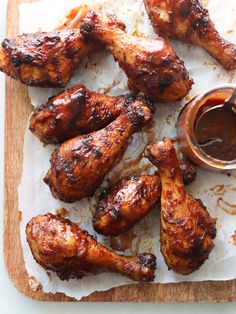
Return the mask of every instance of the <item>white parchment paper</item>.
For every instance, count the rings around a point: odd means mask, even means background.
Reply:
[[[56,200],[52,197],[48,187],[43,182],[43,178],[49,167],[49,158],[56,146],[49,146],[45,147],[26,129],[24,145],[24,157],[22,179],[19,188],[19,209],[22,213],[21,228],[21,237],[26,268],[30,276],[30,282],[33,289],[37,289],[40,285],[45,292],[63,292],[67,295],[79,299],[95,291],[107,290],[112,287],[132,283],[132,281],[117,274],[106,273],[87,277],[80,280],[61,281],[54,273],[49,275],[33,259],[25,238],[25,227],[27,223],[33,216],[49,212],[55,213],[56,209],[63,207],[69,210],[68,218],[75,222],[95,236],[97,240],[109,246],[110,239],[95,234],[91,224],[91,220],[100,190],[108,184],[108,179],[118,178],[125,175],[153,173],[154,168],[144,166],[149,162],[144,159],[132,165],[131,161],[136,159],[142,151],[148,141],[161,139],[165,136],[176,136],[175,124],[180,109],[189,97],[180,103],[163,105],[157,104],[152,128],[144,128],[142,133],[135,134],[122,160],[106,178],[94,197],[69,205]],[[236,216],[227,214],[224,210],[230,209],[224,202],[236,204],[236,172],[226,173],[214,173],[199,169],[197,180],[186,188],[197,198],[201,198],[211,214],[217,218],[217,227],[218,231],[215,246],[209,258],[202,267],[191,275],[185,276],[178,275],[167,269],[159,249],[159,211],[157,207],[140,223],[132,231],[132,247],[124,252],[128,254],[147,251],[156,254],[157,260],[156,282],[164,283],[169,282],[215,280],[226,280],[236,278],[236,247],[232,242],[231,237],[236,228]],[[68,85],[72,86],[79,82],[94,90],[100,92],[109,90],[109,94],[116,95],[128,92],[126,77],[111,55],[105,52],[101,52],[87,58],[83,61]],[[186,66],[195,83],[189,95],[195,95],[219,84],[236,82],[236,72],[227,72],[202,49],[178,42],[172,41],[173,46],[180,58],[185,61]],[[32,4],[21,4],[20,9],[20,32],[34,32],[40,30],[51,30],[58,25],[65,14],[69,9],[84,2],[80,0],[45,0]],[[128,32],[155,36],[141,0],[97,1],[85,2],[105,12],[114,12],[126,23]],[[219,0],[204,1],[220,33],[227,39],[236,43],[236,0],[223,1]],[[50,96],[56,94],[59,90],[36,88],[29,88],[30,97],[33,105],[38,106]]]

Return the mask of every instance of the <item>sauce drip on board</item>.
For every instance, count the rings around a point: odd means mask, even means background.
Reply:
[[[195,136],[198,143],[204,152],[213,157],[220,160],[229,161],[236,159],[236,114],[232,111],[221,108],[212,110],[203,115],[199,120],[196,120],[195,127]],[[208,99],[203,107],[203,113],[204,109],[218,105],[223,103],[225,99]]]

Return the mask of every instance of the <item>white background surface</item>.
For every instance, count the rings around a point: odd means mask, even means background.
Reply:
[[[38,313],[69,313],[75,311],[82,314],[87,312],[99,314],[100,313],[106,314],[112,312],[113,314],[120,313],[157,313],[176,313],[174,314],[183,313],[204,313],[215,314],[223,312],[226,313],[236,313],[236,303],[220,304],[172,304],[150,303],[142,303],[138,304],[130,303],[66,303],[50,303],[34,301],[24,296],[15,289],[8,278],[4,265],[2,253],[3,251],[1,239],[0,248],[0,285],[1,289],[0,296],[0,313],[4,314],[8,314],[22,313],[26,314],[31,313],[37,314]],[[3,153],[4,115],[4,76],[0,73],[0,153],[0,204],[1,218],[3,215],[2,211],[3,191]],[[5,35],[5,17],[7,0],[0,0],[0,41],[2,41]],[[2,220],[0,226],[0,231],[2,236]]]

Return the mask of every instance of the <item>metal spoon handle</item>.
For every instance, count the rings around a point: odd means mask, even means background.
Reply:
[[[224,106],[226,109],[230,109],[234,111],[236,110],[235,106],[236,100],[236,87],[235,89],[234,87],[233,92],[231,96],[228,100],[225,101]]]

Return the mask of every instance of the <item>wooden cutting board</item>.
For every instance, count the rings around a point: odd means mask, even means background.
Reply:
[[[6,82],[5,132],[5,165],[4,208],[4,258],[6,267],[10,278],[18,290],[30,297],[34,299],[46,301],[75,301],[75,300],[60,293],[54,294],[46,294],[39,290],[33,291],[30,287],[29,282],[29,278],[25,269],[21,244],[20,239],[20,230],[19,226],[20,216],[18,205],[17,187],[19,186],[22,169],[23,155],[23,142],[26,123],[29,115],[32,109],[27,92],[27,88],[23,85],[7,77]],[[236,280],[231,281],[199,282],[190,283],[192,282],[169,284],[136,284],[114,288],[105,292],[96,292],[87,297],[83,298],[81,301],[154,301],[171,302],[169,301],[186,302],[223,302],[236,300]],[[8,6],[7,29],[7,37],[11,37],[18,34],[18,5],[22,2],[33,2],[30,0],[26,1],[16,0],[8,0]]]

